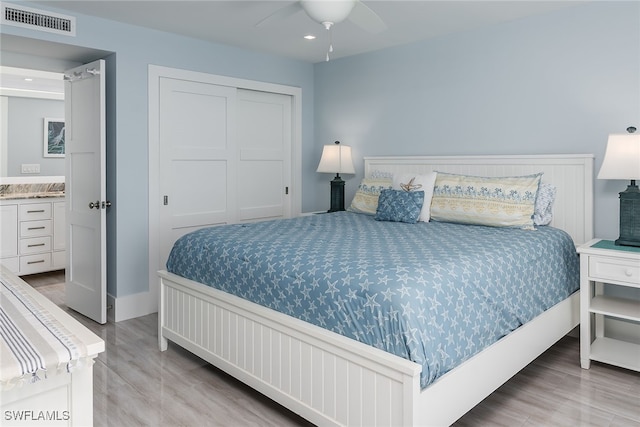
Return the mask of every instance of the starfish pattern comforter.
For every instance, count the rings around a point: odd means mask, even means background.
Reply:
[[[168,271],[270,308],[421,364],[421,387],[425,387],[456,366],[570,295],[579,288],[579,262],[572,239],[564,231],[546,226],[533,230],[502,228],[435,222],[411,224],[377,221],[371,216],[348,212],[335,212],[274,221],[206,228],[185,235],[175,243],[167,262]]]

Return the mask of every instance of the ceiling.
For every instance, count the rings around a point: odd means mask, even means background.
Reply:
[[[83,14],[178,34],[194,38],[282,56],[313,63],[325,61],[330,39],[324,27],[310,18],[301,10],[287,16],[279,16],[297,1],[202,0],[196,1],[144,0],[140,1],[82,0],[66,1],[47,0],[33,2],[59,9],[70,15]],[[365,30],[348,19],[333,26],[331,36],[334,49],[330,59],[335,59],[479,28],[587,3],[579,0],[554,0],[548,1],[506,0],[488,1],[482,0],[454,1],[416,0],[364,0],[364,4],[378,15],[386,26],[384,30],[372,33]],[[28,39],[3,35],[2,48],[4,52],[19,52],[80,62],[89,62],[101,51],[34,40],[30,45]],[[18,68],[0,68],[0,93],[15,93],[19,89],[23,96],[30,96],[30,92],[39,91],[48,97],[48,92],[64,92],[60,74],[52,77],[44,73],[26,76]],[[316,40],[306,40],[302,37],[309,34],[317,35]],[[87,31],[82,28],[83,23],[80,18],[77,24],[80,31]],[[25,77],[37,77],[28,82],[23,81]]]
[[[63,74],[59,73],[41,71],[10,67],[0,66],[0,95],[7,96],[15,96],[54,99],[62,99],[64,90]]]
[[[45,0],[37,3],[65,10],[69,14],[84,14],[174,33],[190,37],[283,56],[313,63],[324,61],[329,43],[327,31],[302,11],[286,17],[277,16],[257,26],[260,21],[296,1],[252,1],[244,0],[222,1],[106,1],[102,0],[80,1],[65,1]],[[574,0],[529,1],[525,0],[495,1],[472,0],[468,1],[398,0],[364,0],[365,4],[379,16],[387,26],[386,30],[375,33],[367,32],[349,20],[338,23],[332,29],[334,51],[330,57],[334,59],[468,30],[575,6],[586,2]],[[302,37],[308,34],[315,34],[317,39],[309,41]],[[79,20],[78,25],[79,31],[87,31]]]

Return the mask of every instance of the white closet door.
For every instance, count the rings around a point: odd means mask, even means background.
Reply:
[[[239,222],[290,217],[291,167],[292,124],[291,119],[292,97],[288,95],[238,89],[237,115],[238,123],[237,129],[238,145],[237,189],[238,217]]]
[[[159,94],[160,182],[161,199],[160,222],[165,230],[161,232],[161,259],[165,262],[173,244],[180,236],[202,227],[236,222],[235,213],[235,174],[229,172],[235,170],[236,153],[235,134],[236,88],[161,77]]]

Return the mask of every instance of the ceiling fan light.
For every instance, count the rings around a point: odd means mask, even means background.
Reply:
[[[354,7],[357,0],[301,0],[301,5],[310,18],[319,23],[329,22],[333,24],[338,23],[346,19]]]

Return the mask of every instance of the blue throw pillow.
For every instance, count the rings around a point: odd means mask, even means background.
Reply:
[[[413,191],[409,192],[402,190],[385,189],[380,192],[378,202],[378,206],[376,212],[375,219],[381,221],[387,221],[411,223],[415,223],[418,221],[424,200],[424,191]]]

